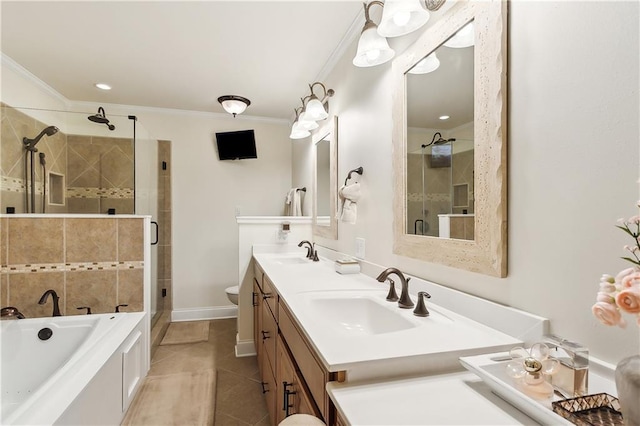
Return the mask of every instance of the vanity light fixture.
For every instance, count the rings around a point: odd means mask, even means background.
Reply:
[[[464,48],[469,47],[474,45],[474,26],[473,22],[469,22],[452,36],[451,38],[444,43],[444,46],[451,48]]]
[[[387,40],[378,33],[376,24],[370,18],[369,13],[369,9],[373,4],[378,5],[384,8],[383,2],[375,0],[368,4],[364,3],[365,17],[365,23],[358,44],[356,55],[353,60],[354,65],[360,67],[369,67],[379,65],[388,61],[395,55],[395,51],[389,47]]]
[[[428,20],[430,16],[428,11],[426,11],[419,0],[386,0],[384,4],[382,17],[378,30],[378,34],[384,37],[396,37],[408,34],[423,26]]]
[[[301,98],[302,103],[302,107],[298,108],[301,111],[293,110],[296,111],[297,122],[298,128],[305,130],[311,131],[317,129],[319,126],[317,122],[304,116],[304,112],[307,105],[306,102],[312,97],[309,95],[304,98]],[[296,123],[293,124],[296,125]]]
[[[290,135],[290,139],[302,139],[307,137],[311,134],[309,129],[305,129],[301,124],[300,119],[300,111],[302,110],[302,106],[294,110],[296,117],[292,126],[292,130]]]
[[[247,107],[251,104],[250,100],[241,96],[233,95],[227,95],[218,97],[218,101],[226,111],[234,116],[235,118],[237,114],[240,114],[245,111]]]
[[[111,86],[105,83],[95,83],[94,86],[99,89],[106,91],[111,90],[112,88]]]
[[[408,71],[411,74],[426,74],[434,71],[439,68],[440,62],[436,55],[435,51],[424,58]]]

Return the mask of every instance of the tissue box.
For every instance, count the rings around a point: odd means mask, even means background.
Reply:
[[[335,269],[337,273],[344,274],[356,274],[360,272],[360,266],[358,262],[352,259],[342,259],[340,260],[336,260],[335,265]]]

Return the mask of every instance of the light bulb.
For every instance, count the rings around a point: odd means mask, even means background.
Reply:
[[[393,17],[393,21],[397,26],[401,27],[406,25],[409,21],[411,17],[411,13],[407,11],[398,11]]]

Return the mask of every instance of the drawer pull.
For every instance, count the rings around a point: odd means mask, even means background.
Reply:
[[[283,411],[285,411],[285,417],[287,417],[291,415],[289,411],[289,409],[293,407],[293,404],[290,404],[289,397],[290,395],[294,395],[297,393],[288,389],[291,386],[293,386],[293,383],[288,383],[285,381],[283,381]]]
[[[263,296],[263,300],[266,300],[272,297],[272,293],[264,293]]]
[[[262,335],[263,335],[262,337],[263,341],[264,341],[269,338],[270,338],[269,333],[268,331],[263,331],[265,330],[261,331]]]
[[[262,393],[264,394],[268,392],[270,391],[267,388],[266,390],[266,385],[268,385],[268,382],[261,382],[262,389]]]
[[[252,292],[252,305],[253,307],[257,307],[258,306],[257,299],[258,294],[256,292]]]

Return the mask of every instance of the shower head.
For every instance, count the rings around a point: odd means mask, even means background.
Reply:
[[[445,139],[442,136],[440,132],[436,132],[433,137],[431,142],[430,143],[421,145],[422,149],[432,145],[439,145],[451,142],[453,142],[456,140],[455,138]]]
[[[60,130],[54,126],[49,126],[42,130],[39,135],[32,139],[24,137],[23,139],[23,143],[26,149],[30,151],[35,151],[36,150],[35,146],[40,140],[44,135],[51,136],[58,132]]]
[[[101,124],[106,124],[109,129],[110,130],[114,130],[115,126],[111,124],[110,123],[106,116],[104,109],[101,107],[98,108],[98,113],[94,115],[89,116],[88,119],[89,120],[96,123]]]

